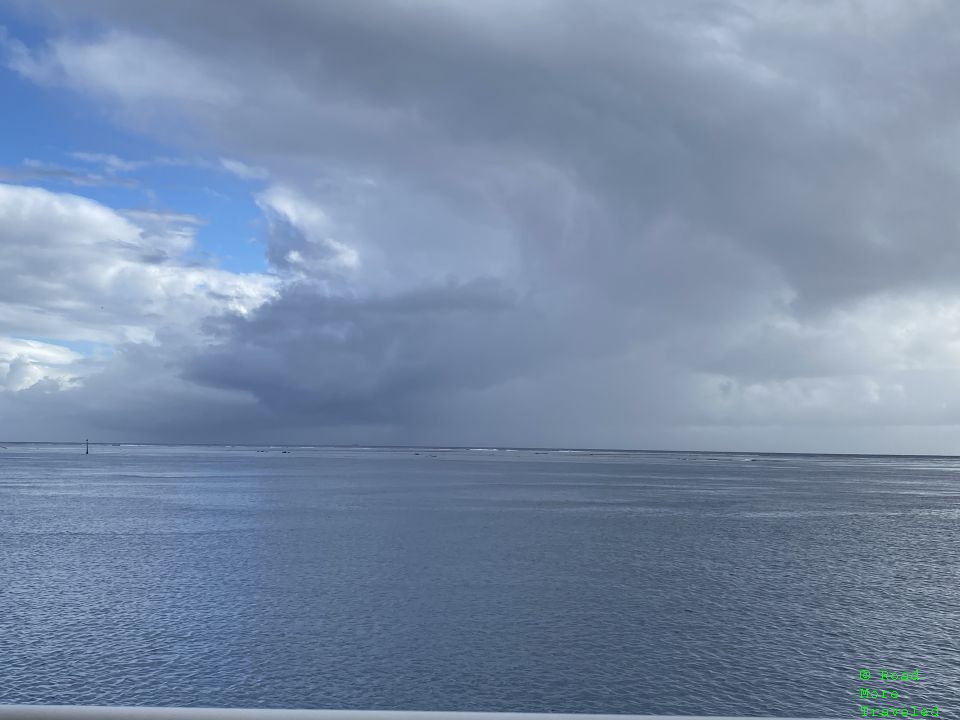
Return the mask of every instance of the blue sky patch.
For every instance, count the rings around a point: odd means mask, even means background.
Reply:
[[[37,186],[90,198],[118,211],[146,210],[195,215],[203,221],[195,226],[197,245],[193,260],[234,272],[262,272],[268,268],[263,251],[261,213],[252,196],[260,185],[229,173],[217,157],[184,157],[178,150],[117,127],[103,111],[78,93],[64,89],[41,87],[23,78],[4,64],[0,69],[0,92],[5,110],[0,117],[0,181]],[[31,47],[44,41],[34,28],[4,17],[1,24],[7,37]]]

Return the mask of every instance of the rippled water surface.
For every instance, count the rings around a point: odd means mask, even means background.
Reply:
[[[960,459],[914,458],[437,450],[95,446],[87,457],[75,446],[9,445],[0,451],[0,702],[244,706],[853,717],[857,707],[858,668],[920,669],[921,681],[906,688],[907,704],[934,706],[948,719],[960,694]]]

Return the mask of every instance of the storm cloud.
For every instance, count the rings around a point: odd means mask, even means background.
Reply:
[[[957,73],[960,55],[947,28],[960,19],[960,9],[946,2],[578,1],[208,1],[45,0],[5,6],[44,28],[43,39],[29,43],[8,33],[4,42],[7,69],[40,88],[95,105],[122,129],[212,159],[247,182],[262,218],[266,272],[230,272],[188,262],[195,226],[176,214],[138,217],[75,195],[13,184],[0,186],[0,372],[6,367],[0,433],[13,439],[51,414],[72,419],[51,431],[62,434],[84,421],[111,438],[156,441],[368,442],[845,451],[951,452],[960,414],[960,276]],[[103,158],[107,169],[133,171],[137,161],[69,147],[74,157]],[[59,340],[100,343],[103,354],[58,344]]]

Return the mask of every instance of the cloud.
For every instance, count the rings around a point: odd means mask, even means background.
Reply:
[[[0,184],[0,272],[6,280],[0,290],[0,410],[10,423],[2,427],[5,438],[34,437],[70,438],[82,431],[119,434],[130,440],[145,432],[188,432],[196,428],[197,417],[220,418],[223,429],[233,426],[226,416],[250,405],[243,393],[208,391],[180,379],[179,365],[185,352],[196,352],[204,343],[202,326],[225,314],[241,318],[276,294],[277,278],[260,274],[237,274],[183,262],[193,245],[192,229],[199,219],[189,215],[154,211],[129,211],[122,213],[87,198],[30,187]],[[106,352],[89,350],[91,343]]]
[[[134,180],[111,177],[78,169],[65,167],[55,164],[28,158],[18,167],[0,167],[0,181],[15,182],[62,182],[81,187],[115,186],[120,187],[138,187],[138,182]]]
[[[251,180],[263,180],[268,178],[269,174],[265,169],[248,165],[240,161],[231,159],[221,158],[220,162],[224,169],[242,179]]]
[[[100,209],[97,233],[118,257],[135,257],[135,282],[110,287],[164,287],[163,292],[132,291],[97,336],[134,348],[141,337],[118,329],[132,326],[162,336],[140,317],[167,313],[192,320],[172,323],[169,378],[188,395],[242,398],[251,410],[229,426],[239,437],[260,438],[268,421],[292,434],[334,436],[339,421],[364,437],[519,444],[670,445],[721,443],[749,448],[754,439],[785,449],[835,441],[817,429],[831,423],[855,443],[870,443],[864,428],[953,425],[960,387],[953,334],[960,252],[957,242],[956,101],[938,90],[958,69],[960,57],[941,31],[959,12],[941,2],[770,5],[746,0],[584,4],[568,0],[544,3],[381,2],[376,11],[347,1],[277,3],[264,24],[262,3],[236,0],[227,16],[186,0],[134,7],[118,0],[45,1],[60,28],[35,48],[9,42],[12,68],[37,84],[81,93],[129,129],[213,158],[236,177],[255,181],[273,283],[178,266],[193,224],[170,216],[153,231],[147,218]],[[16,295],[45,306],[56,290],[29,279],[16,283]],[[32,213],[17,238],[36,237],[50,219]],[[97,155],[100,166],[127,172],[129,162]],[[216,277],[220,285],[203,302],[198,287]],[[71,277],[69,267],[55,264],[43,277]],[[75,205],[71,217],[91,218],[95,211]]]
[[[71,152],[71,157],[91,164],[100,165],[106,168],[110,173],[127,172],[139,169],[148,163],[141,161],[135,161],[125,160],[113,154],[80,152]]]
[[[68,387],[78,382],[75,368],[83,356],[59,345],[15,338],[0,338],[0,388],[17,391],[32,387],[45,381],[59,388]]]
[[[183,225],[190,226],[203,225],[206,221],[202,218],[193,214],[166,210],[161,210],[138,208],[140,209],[128,209],[120,211],[123,216],[136,222],[142,226],[149,223],[158,223],[162,225]]]
[[[146,159],[135,160],[122,158],[116,155],[108,153],[84,152],[70,152],[70,156],[85,163],[101,167],[107,174],[112,176],[121,173],[127,173],[151,167],[214,169],[218,166],[210,161],[195,157],[182,157],[156,156]]]
[[[360,261],[357,251],[333,236],[333,224],[322,207],[289,187],[272,186],[257,196],[257,202],[268,218],[269,258],[275,267],[312,276],[343,270],[356,269]]]
[[[76,387],[92,370],[103,370],[110,362],[72,351],[67,345],[76,341],[116,345],[127,343],[154,344],[189,335],[191,346],[197,341],[194,329],[210,318],[228,311],[243,316],[272,295],[274,280],[263,275],[237,275],[209,268],[184,265],[180,259],[192,246],[191,232],[176,224],[183,218],[153,218],[153,223],[139,223],[87,198],[29,187],[0,184],[0,273],[6,279],[0,290],[0,367],[6,371],[5,389],[23,390],[49,380],[61,388]]]
[[[129,101],[148,101],[152,100],[212,103],[228,102],[236,98],[230,90],[212,81],[204,74],[198,72],[191,61],[180,52],[176,45],[154,38],[135,37],[117,30],[104,37],[103,42],[93,44],[66,39],[62,39],[35,53],[28,52],[22,44],[17,44],[9,65],[23,76],[42,84],[65,85]]]

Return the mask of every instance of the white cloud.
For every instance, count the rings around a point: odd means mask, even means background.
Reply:
[[[269,173],[265,169],[247,164],[237,160],[221,158],[220,162],[224,169],[242,179],[253,180],[263,180],[269,178]]]
[[[257,203],[266,213],[270,226],[270,237],[274,262],[285,269],[312,275],[334,272],[356,270],[360,263],[360,257],[356,249],[334,237],[335,225],[322,206],[289,186],[274,185],[257,195]]]
[[[71,157],[91,164],[100,165],[110,172],[128,172],[139,169],[148,164],[146,161],[136,161],[126,160],[112,154],[80,152],[71,152]]]
[[[225,106],[238,101],[240,96],[237,90],[215,79],[175,45],[161,39],[140,37],[123,32],[111,32],[94,43],[65,38],[61,38],[39,51],[31,52],[19,43],[14,46],[9,65],[23,76],[42,84],[64,84],[126,102],[160,101]]]
[[[52,383],[57,389],[77,385],[82,369],[79,365],[84,356],[65,347],[54,344],[18,338],[0,337],[0,389],[16,391],[32,387],[44,381]]]
[[[192,214],[167,210],[141,209],[126,209],[117,211],[123,216],[142,226],[146,224],[179,225],[203,225],[206,221],[202,218]]]
[[[6,280],[0,288],[0,336],[41,337],[64,340],[80,340],[104,343],[141,342],[173,330],[183,332],[199,326],[206,318],[225,312],[249,312],[275,294],[276,279],[261,274],[241,274],[181,264],[181,256],[193,246],[192,234],[181,218],[125,216],[97,202],[71,194],[55,193],[37,188],[0,184],[0,273]]]

